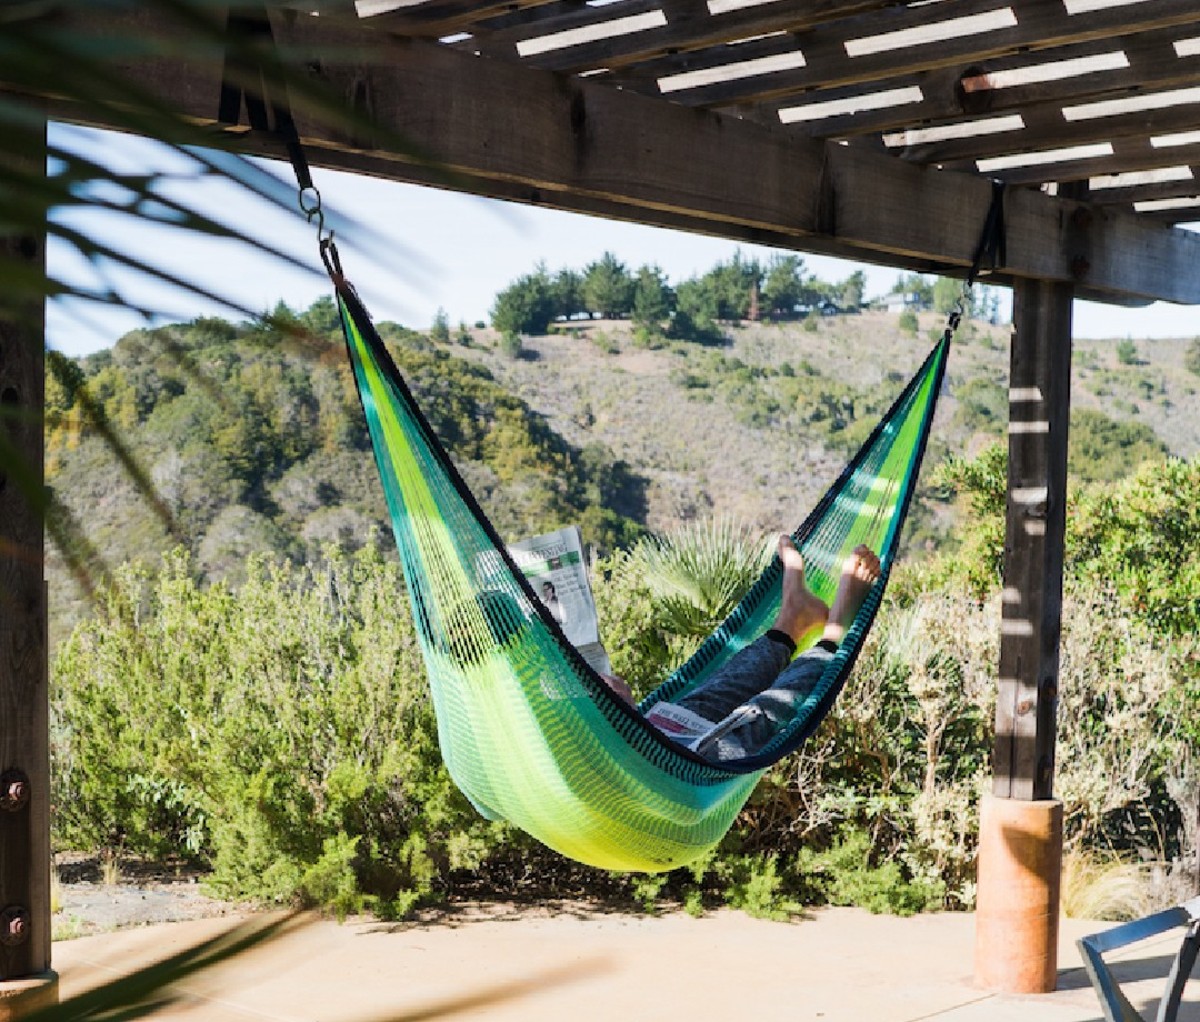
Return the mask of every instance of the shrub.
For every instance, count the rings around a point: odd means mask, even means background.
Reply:
[[[1135,365],[1139,363],[1138,350],[1136,344],[1132,339],[1126,338],[1117,343],[1116,352],[1118,362],[1123,365]]]
[[[1184,365],[1187,370],[1196,375],[1200,375],[1200,337],[1195,337],[1190,343],[1186,351],[1184,358]]]
[[[955,419],[971,430],[1003,434],[1007,426],[1008,410],[1008,389],[997,382],[981,377],[974,377],[955,390],[955,395],[959,403]]]
[[[1072,480],[1085,482],[1114,481],[1129,475],[1143,463],[1149,461],[1160,462],[1168,453],[1167,447],[1150,426],[1143,423],[1115,420],[1100,412],[1088,409],[1082,409],[1072,414],[1069,443],[1069,473]]]
[[[620,346],[617,341],[606,332],[602,330],[597,330],[591,336],[591,341],[598,349],[606,354],[612,355],[620,353]]]
[[[821,899],[899,913],[971,906],[978,802],[992,748],[1000,598],[992,534],[985,544],[964,544],[953,560],[897,570],[884,607],[835,709],[799,753],[768,770],[722,845],[702,861],[664,877],[635,880],[569,864],[508,827],[482,821],[452,785],[438,755],[435,724],[397,570],[370,547],[306,569],[251,560],[242,589],[197,585],[187,558],[176,553],[156,572],[127,566],[101,595],[98,612],[62,645],[54,667],[54,834],[58,846],[188,854],[212,865],[211,886],[230,896],[323,904],[342,914],[367,906],[392,917],[459,889],[469,870],[471,893],[510,894],[534,880],[541,894],[630,898],[648,907],[675,901],[693,912],[722,903],[774,918]],[[1178,863],[1195,849],[1195,748],[1200,690],[1197,632],[1197,463],[1166,462],[1116,486],[1082,493],[1072,513],[1060,664],[1057,784],[1072,850],[1141,852]],[[756,572],[761,545],[749,532],[709,525],[611,554],[596,564],[594,591],[614,667],[643,695],[684,659]],[[1003,508],[1003,459],[989,455],[957,466],[957,478],[974,496],[967,529],[984,533]],[[1173,865],[1160,895],[1185,876]]]
[[[906,916],[941,906],[943,891],[940,884],[907,879],[898,861],[888,859],[876,865],[871,864],[872,842],[868,833],[853,830],[826,852],[802,857],[803,868],[821,878],[831,904],[860,907],[877,914],[884,913]]]
[[[439,307],[435,315],[429,334],[431,340],[437,343],[446,344],[450,342],[450,329],[448,316],[444,308]]]
[[[1084,584],[1094,584],[1096,579],[1110,581],[1127,609],[1170,636],[1194,635],[1200,628],[1200,484],[1200,457],[1187,461],[1172,459],[1145,462],[1133,475],[1113,486],[1101,486],[1085,491],[1072,511],[1068,536],[1073,572]]]
[[[919,329],[919,322],[916,313],[911,309],[906,308],[899,313],[897,325],[901,331],[915,336]]]
[[[506,331],[500,336],[499,347],[501,352],[507,357],[515,360],[521,356],[523,349],[523,342],[520,334],[512,331]]]
[[[193,582],[187,558],[174,554],[157,573],[125,568],[106,594],[98,616],[78,628],[55,659],[55,835],[60,846],[121,848],[152,855],[183,851],[212,864],[211,887],[228,896],[328,904],[343,913],[367,905],[403,907],[433,897],[438,877],[477,858],[495,837],[451,784],[436,752],[436,730],[397,569],[368,547],[351,559],[334,554],[327,565],[304,570],[253,560],[238,594],[219,584],[203,590]]]
[[[648,349],[656,349],[665,346],[667,340],[656,327],[638,323],[633,330],[633,342],[636,347]]]

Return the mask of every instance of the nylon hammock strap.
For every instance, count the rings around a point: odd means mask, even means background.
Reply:
[[[226,53],[217,114],[218,122],[235,126],[240,124],[243,98],[250,127],[254,130],[276,135],[284,146],[302,193],[313,188],[310,168],[291,112],[283,66],[275,49],[273,32],[266,4],[229,11],[226,24]]]
[[[734,761],[708,760],[667,738],[647,722],[643,713],[658,701],[678,699],[711,678],[729,659],[767,629],[780,607],[782,566],[775,557],[728,617],[688,660],[634,710],[615,695],[581,658],[514,562],[434,431],[347,278],[331,235],[321,237],[320,254],[335,288],[350,363],[367,424],[437,717],[439,742],[447,769],[459,788],[485,817],[509,821],[569,858],[608,869],[667,871],[702,857],[718,845],[765,770],[811,735],[834,705],[877,613],[915,488],[945,372],[948,349],[971,283],[987,257],[1002,261],[1002,198],[997,188],[966,287],[945,333],[854,456],[791,537],[804,555],[808,586],[828,604],[835,593],[844,557],[861,542],[880,554],[882,581],[871,589],[847,635],[794,715],[756,754]]]
[[[982,268],[984,259],[987,258],[993,271],[1006,262],[1006,233],[1004,221],[1004,206],[1005,184],[999,180],[993,180],[991,202],[972,258],[972,262],[961,291],[948,317],[942,340],[949,342],[958,328],[973,286]]]

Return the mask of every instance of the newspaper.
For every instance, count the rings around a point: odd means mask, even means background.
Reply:
[[[567,638],[591,667],[600,673],[611,674],[611,665],[599,635],[597,614],[584,557],[581,533],[578,527],[570,526],[547,534],[527,539],[509,546],[508,550],[515,563],[527,577],[534,592],[559,624]]]

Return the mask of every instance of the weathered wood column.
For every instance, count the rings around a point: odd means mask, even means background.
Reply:
[[[29,493],[39,494],[44,482],[43,455],[44,371],[44,311],[41,297],[12,312],[0,311],[0,427],[6,459],[0,466],[0,1022],[6,1022],[55,999],[57,986],[50,968],[49,742],[48,737],[47,606],[44,576],[44,517]],[[45,232],[37,236],[0,236],[0,250],[8,258],[18,258],[43,275],[45,270]],[[1,158],[34,173],[44,172],[46,155],[44,131],[37,144],[29,145],[26,134],[8,142]]]
[[[1062,843],[1062,806],[1053,795],[1066,495],[1071,346],[1072,285],[1020,281],[1015,287],[1011,354],[1008,493],[993,791],[981,806],[977,907],[975,977],[982,986],[1016,993],[1047,993],[1056,987],[1059,902]]]

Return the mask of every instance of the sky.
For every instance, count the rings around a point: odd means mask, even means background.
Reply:
[[[446,191],[314,168],[314,179],[338,239],[345,269],[373,316],[423,330],[443,308],[452,325],[486,320],[495,295],[542,260],[551,272],[564,268],[580,270],[609,251],[633,270],[644,264],[658,265],[673,285],[704,272],[738,252],[763,262],[783,250],[469,196]],[[127,218],[97,211],[62,214],[57,219],[177,273],[252,312],[271,310],[280,300],[299,310],[331,291],[320,265],[315,228],[296,213],[279,211],[231,186],[195,180],[187,166],[156,143],[68,125],[52,124],[51,143],[102,159],[119,172],[144,173],[153,169],[181,175],[165,189],[216,218],[269,241],[303,265],[295,266],[248,246],[199,237],[177,228],[135,226]],[[245,317],[230,308],[125,274],[80,263],[65,245],[52,243],[47,250],[51,273],[91,287],[114,288],[163,314],[157,322],[186,321],[200,315],[220,315],[235,321]],[[1093,338],[1192,337],[1200,334],[1200,308],[1159,303],[1136,310],[1076,301],[1074,336]],[[138,314],[84,303],[51,302],[46,314],[49,345],[71,356],[110,347],[124,332],[147,324]],[[903,270],[801,253],[807,271],[826,281],[841,281],[859,268],[867,274],[867,298],[888,293]],[[286,164],[260,161],[282,179],[291,175]],[[1005,315],[1011,306],[1008,289],[1001,289]]]

